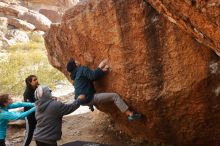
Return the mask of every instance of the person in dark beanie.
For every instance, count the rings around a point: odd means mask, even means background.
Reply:
[[[71,79],[74,81],[75,94],[75,98],[79,98],[80,100],[81,105],[94,106],[101,104],[112,102],[117,106],[120,111],[124,113],[128,116],[128,120],[131,121],[142,118],[140,113],[136,113],[130,110],[126,103],[125,103],[117,93],[96,93],[96,91],[94,87],[93,82],[99,79],[105,75],[105,74],[109,69],[109,67],[106,59],[101,62],[98,67],[94,70],[89,69],[88,67],[82,66],[81,66],[79,62],[73,59],[70,59],[67,64],[66,67],[67,70],[70,74]]]
[[[23,95],[24,99],[25,102],[29,102],[34,103],[36,100],[34,96],[34,93],[39,84],[38,81],[38,80],[36,75],[30,75],[25,79],[26,87],[26,88]],[[36,127],[36,124],[35,113],[33,113],[31,114],[25,118],[26,124],[26,130],[24,140],[23,146],[29,146],[32,140],[33,135],[35,127]],[[29,108],[25,107],[27,108],[24,108],[25,111],[29,110]]]
[[[62,120],[63,116],[69,114],[79,108],[80,105],[78,99],[73,102],[68,104],[65,104],[59,101],[54,100],[51,93],[52,92],[50,88],[46,86],[40,86],[36,89],[35,93],[36,103],[35,101],[36,107],[36,114],[35,114],[37,122],[36,128],[34,132],[34,137],[37,146],[57,146],[57,140],[60,140],[62,135]]]
[[[13,103],[12,99],[10,98],[8,94],[4,94],[0,95],[0,146],[5,146],[5,140],[8,124],[9,121],[12,121],[25,118],[27,116],[35,111],[34,103],[24,102],[19,102]],[[20,107],[30,107],[31,109],[27,111],[23,112],[21,112],[9,111],[9,109],[19,108]]]

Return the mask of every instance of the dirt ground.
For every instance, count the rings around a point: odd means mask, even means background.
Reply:
[[[62,132],[63,130],[62,138],[58,143],[59,145],[73,141],[77,141],[78,140],[94,142],[105,144],[110,144],[114,146],[147,146],[147,143],[146,143],[139,144],[133,141],[137,141],[134,139],[130,139],[130,137],[125,135],[125,134],[120,131],[117,131],[113,124],[107,115],[97,110],[93,111],[95,112],[84,113],[86,114],[73,115],[67,116],[63,118],[63,127]],[[6,142],[10,142],[10,146],[22,146],[23,138],[24,138],[25,128],[20,126],[9,126],[8,133],[8,141]],[[30,146],[35,146],[35,142],[33,140]]]

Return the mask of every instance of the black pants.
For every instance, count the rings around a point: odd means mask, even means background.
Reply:
[[[24,141],[23,146],[29,146],[30,142],[31,143],[35,127],[36,127],[36,124],[37,122],[35,118],[35,113],[30,114],[28,117],[25,118],[26,124],[26,131]]]
[[[5,139],[0,139],[0,146],[6,146],[5,143]]]
[[[36,145],[39,146],[57,146],[57,144],[49,144],[38,141],[36,141]]]

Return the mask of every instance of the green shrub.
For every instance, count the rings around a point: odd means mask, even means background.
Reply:
[[[42,43],[43,41],[43,37],[39,34],[35,32],[29,32],[28,35],[31,41],[32,39],[33,42],[37,42]]]
[[[46,54],[46,50],[44,46],[43,42],[37,42],[31,41],[28,43],[24,44],[20,43],[15,45],[8,48],[9,54],[8,60],[5,61],[0,63],[0,77],[1,75],[0,84],[0,92],[8,93],[16,96],[20,95],[24,92],[25,84],[25,79],[28,75],[33,74],[37,75],[41,84],[45,84],[50,86],[51,88],[55,87],[55,85],[58,81],[65,80],[66,80],[65,76],[60,72],[51,66],[48,61]]]

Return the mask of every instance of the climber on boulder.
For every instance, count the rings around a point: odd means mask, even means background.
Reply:
[[[80,100],[81,105],[94,106],[101,104],[113,102],[121,112],[125,113],[128,117],[128,120],[131,121],[142,118],[140,113],[136,113],[130,110],[126,103],[125,103],[117,93],[96,93],[96,91],[94,87],[93,82],[99,79],[104,76],[107,71],[109,70],[109,66],[108,65],[107,60],[103,60],[95,70],[92,70],[87,67],[83,66],[81,66],[79,62],[73,59],[70,59],[67,64],[66,69],[67,67],[67,70],[70,74],[71,79],[74,81],[75,93],[75,99],[77,96]]]

